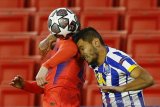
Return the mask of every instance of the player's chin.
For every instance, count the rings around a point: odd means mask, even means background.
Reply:
[[[85,60],[89,65],[91,62],[90,58],[86,57],[84,57]]]
[[[91,60],[90,58],[89,65],[91,65],[97,64],[97,58],[92,58]]]
[[[92,59],[88,60],[90,59],[86,60],[89,65],[93,65],[91,64],[95,63],[94,60],[90,60]]]

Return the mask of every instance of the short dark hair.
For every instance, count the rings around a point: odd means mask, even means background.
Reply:
[[[75,34],[74,33],[73,39],[76,44],[80,39],[81,39],[90,43],[91,43],[94,38],[98,38],[99,39],[101,44],[104,45],[105,45],[105,44],[101,36],[94,28],[90,27],[86,28],[85,28],[81,30]]]

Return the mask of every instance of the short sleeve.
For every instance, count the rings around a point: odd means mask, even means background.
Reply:
[[[128,73],[129,71],[129,75],[138,65],[137,64],[131,57],[127,56],[127,57],[121,59],[120,62],[122,65],[127,71]]]

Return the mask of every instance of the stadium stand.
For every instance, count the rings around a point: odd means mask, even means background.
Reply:
[[[32,80],[39,69],[41,63],[48,58],[48,56],[43,60],[40,59],[38,48],[38,43],[49,34],[47,21],[49,13],[58,7],[67,7],[74,11],[78,15],[81,22],[83,28],[91,26],[98,30],[104,39],[105,43],[109,46],[119,49],[126,52],[130,55],[143,67],[152,75],[156,82],[157,83],[153,86],[144,90],[144,95],[146,106],[159,106],[160,104],[159,100],[160,96],[160,91],[159,93],[160,85],[160,75],[159,71],[160,59],[160,11],[158,7],[160,7],[160,0],[99,0],[101,1],[93,0],[0,0],[0,68],[0,106],[4,107],[15,106],[15,107],[20,106],[37,106],[35,107],[41,106],[41,101],[39,100],[39,96],[35,96],[34,94],[30,94],[14,88],[8,85],[9,81],[16,75],[21,75],[28,80]],[[83,88],[82,93],[82,106],[102,106],[101,94],[97,86],[97,81],[95,77],[94,73],[86,64],[85,68],[86,74],[86,81]]]
[[[11,8],[24,8],[25,6],[25,0],[0,0],[0,9],[5,9],[8,8],[6,9]]]
[[[35,8],[23,9],[25,8],[19,9],[14,8],[12,9],[13,8],[10,8],[6,9],[0,9],[0,22],[1,26],[0,28],[0,32],[5,32],[3,33],[8,32],[26,32],[30,31],[31,19],[33,18],[32,16],[35,12]]]
[[[157,2],[159,1],[155,0],[120,0],[120,6],[126,7],[128,11],[129,10],[137,10],[152,9],[156,9],[158,7]]]
[[[136,32],[147,31],[156,31],[160,30],[160,10],[158,9],[156,10],[150,10],[144,11],[146,10],[142,11],[142,10],[137,11],[139,10],[135,11],[129,11],[126,13],[125,20],[125,30],[127,30],[129,34],[130,33]]]
[[[33,36],[37,36],[37,32],[0,32],[0,37],[7,37],[12,36],[10,37],[15,36],[19,36],[17,37],[25,36],[32,37]]]
[[[153,86],[149,88],[145,89],[143,93],[144,93],[144,97],[145,103],[147,107],[158,107],[160,104],[159,100],[160,96],[159,90],[160,88],[160,84],[159,86],[160,83],[158,83]]]
[[[159,100],[160,96],[159,90],[160,88],[160,77],[159,79],[160,75],[159,68],[160,62],[160,58],[137,58],[136,60],[140,66],[141,66],[147,70],[153,77],[155,81],[155,85],[145,89],[144,92],[144,96],[145,102],[147,107],[150,106],[159,106],[160,104]]]
[[[1,57],[0,62],[0,73],[1,71],[0,80],[0,85],[5,85],[7,84],[8,86],[8,82],[10,82],[13,77],[17,75],[21,75],[25,80],[31,80],[33,79],[36,62],[35,59],[29,58],[18,58],[18,57],[15,59],[11,58],[5,59],[4,58],[2,59]]]
[[[159,45],[160,41],[160,33],[151,33],[148,32],[144,33],[135,33],[128,36],[127,54],[128,52],[133,58],[142,57],[154,57],[156,58],[157,56],[157,59],[160,55],[160,43]]]
[[[105,31],[103,32],[103,31],[99,33],[102,35],[102,36],[104,40],[107,45],[117,49],[121,49],[121,50],[125,51],[126,42],[127,32],[125,31]]]
[[[68,3],[67,0],[29,0],[29,7],[34,7],[39,11],[44,11],[50,9],[54,10],[55,8],[62,7],[68,7]]]
[[[43,32],[47,32],[48,30],[48,34],[49,33],[47,25],[48,25],[47,20],[48,22],[48,17],[50,13],[51,12],[37,12],[35,16],[34,23],[33,27],[34,25],[34,31],[37,31],[38,33],[39,34]]]
[[[28,14],[24,13],[0,13],[0,22],[1,26],[0,28],[0,32],[9,32],[7,31],[12,32],[18,32],[27,31],[28,29]],[[11,26],[12,25],[14,26]]]
[[[1,58],[6,57],[10,57],[25,56],[29,56],[30,50],[30,40],[31,40],[29,36],[6,36],[2,37],[1,35],[0,40],[0,56]]]
[[[113,3],[113,1],[111,0],[101,0],[101,2],[100,2],[96,0],[75,0],[75,7],[79,7],[83,10],[85,10],[89,8],[96,8],[94,7],[99,8],[105,8],[112,7]]]
[[[82,28],[89,26],[93,27],[98,30],[101,31],[111,31],[118,30],[118,26],[120,25],[118,25],[120,20],[120,16],[124,13],[125,9],[123,8],[114,8],[116,9],[112,8],[104,8],[98,9],[100,8],[95,8],[93,9],[89,9],[85,11],[84,10],[81,14],[81,21],[80,19],[82,26]]]
[[[0,98],[1,98],[0,102],[0,106],[3,107],[15,107],[19,106],[24,107],[34,106],[34,102],[35,96],[36,95],[28,93],[14,88],[10,86],[0,86]]]
[[[155,85],[156,84],[160,82],[160,77],[159,79],[160,74],[159,70],[160,58],[136,58],[136,60],[140,66],[144,67],[153,77],[155,81]]]

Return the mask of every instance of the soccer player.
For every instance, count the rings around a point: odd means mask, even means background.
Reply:
[[[54,34],[49,35],[48,37],[41,42],[40,43],[39,47],[42,55],[46,55],[48,51],[52,51],[52,53],[51,57],[47,61],[43,63],[36,77],[36,81],[29,82],[24,80],[23,81],[23,77],[17,76],[11,81],[11,85],[15,87],[20,88],[27,91],[35,93],[42,93],[44,94],[43,101],[43,107],[79,107],[80,105],[80,91],[83,85],[84,79],[84,69],[83,71],[84,66],[83,59],[80,58],[78,54],[78,50],[76,45],[72,39],[72,36],[71,38],[73,32],[69,33],[68,32],[67,38],[63,37],[63,35],[60,36],[64,38],[59,38],[58,35]],[[55,17],[51,15],[53,20],[54,21],[58,22],[55,18],[59,17],[62,23],[60,24],[65,28],[63,24],[64,21],[66,25],[66,19],[67,18],[63,19],[64,16],[69,14],[68,12],[66,15],[66,10],[70,12],[71,13],[68,9],[57,9],[54,14],[54,15],[58,15]],[[53,43],[56,42],[53,51],[51,48],[52,43]],[[77,16],[73,16],[73,14],[69,17],[72,19]],[[70,27],[74,28],[74,25]],[[61,14],[63,14],[62,18],[61,15]],[[54,30],[57,28],[53,29]]]
[[[43,62],[41,69],[43,69],[43,73],[47,73],[47,76],[44,83],[42,82],[38,83],[35,81],[31,81],[31,82],[23,80],[23,78],[19,76],[17,76],[12,80],[11,85],[18,88],[34,93],[40,94],[44,94],[43,103],[43,107],[53,107],[51,106],[58,107],[79,107],[80,105],[80,91],[83,85],[84,79],[83,62],[78,55],[77,47],[73,40],[71,39],[64,40],[58,39],[56,42],[55,48],[50,51],[53,51],[53,54],[51,58],[44,63]],[[46,70],[49,69],[49,71]]]
[[[80,31],[75,35],[74,40],[76,43],[82,56],[83,56],[88,63],[93,69],[97,79],[98,84],[101,90],[102,96],[103,106],[106,107],[144,107],[144,102],[143,98],[142,89],[146,88],[154,84],[154,82],[152,76],[144,69],[137,64],[130,56],[119,50],[106,46],[101,36],[94,28],[90,27],[84,29]]]

